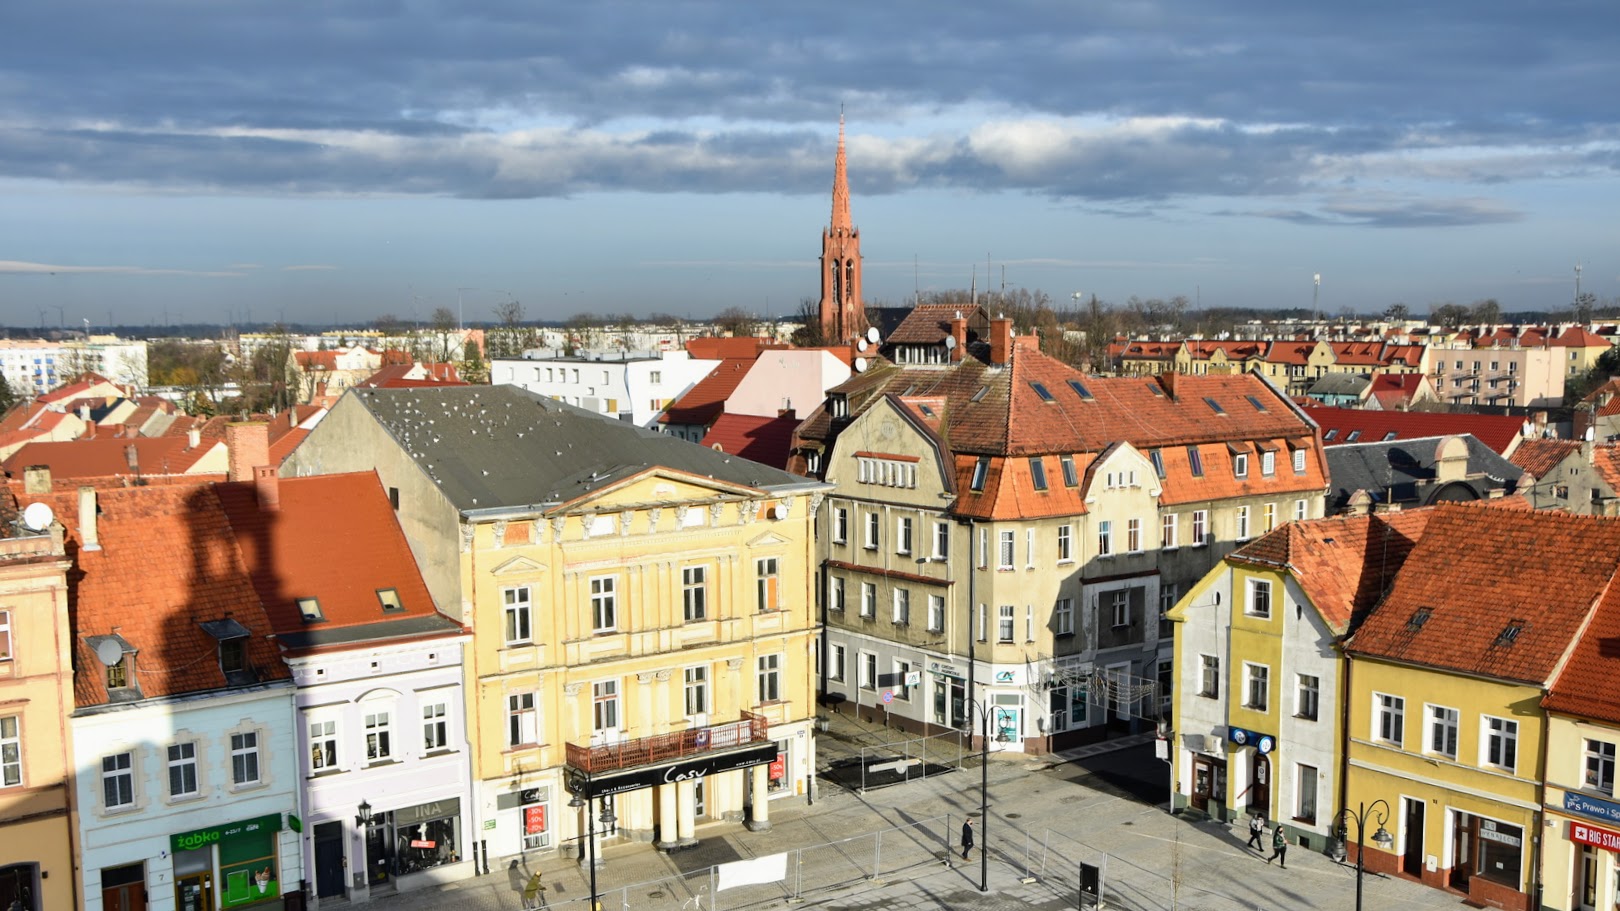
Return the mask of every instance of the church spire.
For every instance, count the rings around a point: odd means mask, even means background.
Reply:
[[[859,231],[852,224],[846,166],[844,117],[841,109],[833,191],[831,224],[822,232],[820,319],[823,337],[828,343],[843,343],[863,333],[866,327],[861,291],[862,275]]]
[[[846,168],[845,137],[844,117],[841,110],[840,115],[838,144],[835,161],[835,173],[833,186],[831,227],[834,232],[849,232],[853,228],[850,212],[850,202]]]

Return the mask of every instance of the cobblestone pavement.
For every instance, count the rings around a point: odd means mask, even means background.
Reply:
[[[993,755],[989,770],[989,818],[978,823],[979,846],[989,845],[986,891],[980,892],[980,848],[964,863],[956,835],[966,814],[979,812],[979,770],[976,755],[959,771],[858,794],[823,783],[812,805],[801,797],[773,802],[771,830],[751,833],[739,824],[717,823],[698,827],[699,848],[665,855],[646,845],[608,845],[597,878],[603,911],[715,911],[799,907],[844,911],[893,909],[963,909],[967,911],[1058,911],[1077,907],[1078,868],[1082,862],[1103,868],[1105,907],[1141,911],[1275,911],[1279,909],[1353,909],[1355,870],[1296,847],[1283,871],[1243,847],[1245,835],[1221,823],[1185,821],[1153,806],[1102,793],[1040,771],[1073,755],[1040,756]],[[521,910],[523,884],[536,868],[547,885],[541,905],[553,911],[588,911],[589,881],[582,863],[540,854],[517,866],[450,885],[373,899],[379,911],[455,908]],[[1365,907],[1398,911],[1457,907],[1459,897],[1398,879],[1367,874]],[[817,742],[821,765],[858,755],[861,747],[905,739],[897,732],[844,717],[834,717]],[[714,893],[710,865],[786,852],[787,880]],[[1139,737],[1083,748],[1092,752],[1138,741]]]

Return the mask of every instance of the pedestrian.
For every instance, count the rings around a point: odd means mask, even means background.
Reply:
[[[962,851],[962,859],[968,859],[970,851],[974,844],[974,836],[973,821],[970,816],[964,822],[961,833]]]
[[[1263,854],[1265,849],[1262,839],[1265,829],[1265,819],[1263,814],[1256,814],[1251,817],[1249,825],[1250,834],[1246,847],[1252,847]]]
[[[1279,861],[1279,865],[1282,869],[1286,869],[1286,854],[1288,842],[1281,823],[1279,821],[1274,830],[1272,839],[1273,853],[1267,860],[1268,864],[1273,860]]]

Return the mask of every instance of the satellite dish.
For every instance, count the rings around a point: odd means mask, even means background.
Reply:
[[[867,365],[866,358],[858,357],[854,359],[852,366],[855,372],[858,373],[864,372]]]
[[[719,443],[711,444],[711,448],[715,451],[720,452],[724,452],[723,445]]]
[[[786,519],[789,514],[789,506],[785,503],[778,503],[772,507],[772,517],[778,520]]]
[[[867,341],[863,339],[858,339],[856,346],[858,351],[863,352],[867,349],[868,345]]]
[[[947,351],[952,350],[957,346],[957,342],[955,336],[946,336],[944,340],[944,346]]]
[[[868,341],[874,344],[878,343],[879,339],[879,330],[875,327],[869,327],[866,336]]]
[[[49,527],[54,520],[54,513],[48,505],[42,502],[37,502],[26,507],[23,512],[24,523],[30,530],[41,531]]]
[[[123,649],[119,642],[111,638],[106,638],[95,647],[96,656],[104,665],[113,666],[119,663],[123,656]]]

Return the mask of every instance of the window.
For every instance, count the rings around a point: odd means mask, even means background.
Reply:
[[[662,376],[661,371],[649,371],[649,383],[652,385],[657,385],[662,383]]]
[[[7,661],[12,660],[12,645],[10,611],[0,611],[0,661]]]
[[[15,715],[0,717],[0,787],[13,787],[22,784],[21,738],[20,733],[20,717]]]
[[[257,732],[245,732],[230,735],[233,783],[238,786],[257,784],[260,780],[258,737]]]
[[[1305,720],[1316,721],[1319,716],[1320,682],[1319,677],[1312,675],[1298,674],[1296,680],[1296,717]]]
[[[1191,528],[1192,544],[1196,546],[1201,546],[1208,543],[1208,532],[1207,510],[1196,510],[1192,513]]]
[[[196,795],[199,790],[197,774],[196,746],[194,742],[184,742],[167,746],[167,765],[169,784],[169,795],[171,799]]]
[[[782,655],[760,655],[760,702],[781,702],[782,696]]]
[[[1236,514],[1236,539],[1240,541],[1249,539],[1250,533],[1250,507],[1246,505],[1238,507]]]
[[[1048,486],[1043,459],[1039,457],[1030,457],[1029,464],[1033,487],[1037,491],[1045,491]]]
[[[1060,466],[1062,471],[1065,487],[1077,487],[1079,482],[1076,467],[1072,455],[1062,455],[1060,458]]]
[[[1297,764],[1296,769],[1296,785],[1297,791],[1296,820],[1312,824],[1316,822],[1318,772],[1317,768],[1309,765]]]
[[[375,590],[383,613],[399,613],[405,610],[397,590],[393,588]]]
[[[1161,549],[1175,549],[1178,545],[1178,513],[1166,513],[1161,518]]]
[[[911,555],[913,548],[913,519],[909,517],[898,517],[896,524],[897,537],[896,548],[896,553],[902,555]]]
[[[1057,556],[1058,562],[1068,562],[1073,560],[1072,545],[1072,525],[1064,524],[1057,527]]]
[[[1248,476],[1248,453],[1235,453],[1233,457],[1234,476],[1238,479],[1246,479]]]
[[[1150,461],[1155,471],[1156,476],[1162,480],[1166,478],[1166,472],[1163,460],[1162,451],[1156,449],[1149,452]]]
[[[832,510],[831,534],[833,542],[841,544],[847,542],[848,522],[848,508],[838,507]]]
[[[1200,452],[1197,446],[1188,446],[1187,452],[1191,474],[1195,477],[1202,477],[1204,473]]]
[[[533,693],[508,694],[507,702],[508,737],[507,742],[508,747],[513,747],[538,744],[538,736],[536,700]]]
[[[1511,771],[1516,768],[1517,722],[1491,716],[1483,716],[1481,726],[1483,736],[1481,764],[1488,765]]]
[[[1261,471],[1263,476],[1270,477],[1274,475],[1275,471],[1275,452],[1268,450],[1261,453]]]
[[[1112,522],[1108,520],[1101,520],[1098,524],[1098,556],[1104,557],[1109,556],[1113,553],[1113,543]]]
[[[988,558],[988,528],[980,526],[978,530],[978,535],[976,564],[978,568],[984,569]]]
[[[1306,469],[1306,451],[1303,449],[1295,449],[1292,454],[1293,462],[1293,470],[1296,475],[1301,475],[1305,473]]]
[[[866,618],[875,618],[876,583],[864,582],[861,585],[861,595],[860,616]]]
[[[125,752],[102,758],[103,809],[110,810],[128,807],[134,805],[133,784],[133,753]]]
[[[828,676],[831,680],[843,682],[846,678],[846,646],[839,644],[830,645]]]
[[[337,747],[336,722],[331,720],[310,722],[309,733],[311,748],[311,772],[319,772],[337,768]]]
[[[1179,585],[1172,583],[1161,583],[1159,593],[1159,637],[1163,642],[1171,639],[1173,635],[1173,624],[1168,617],[1168,613],[1173,609],[1179,599]]]
[[[928,599],[928,631],[938,632],[943,630],[945,611],[945,598],[941,595],[930,595]]]
[[[1035,549],[1035,535],[1036,533],[1034,529],[1026,529],[1025,534],[1026,569],[1034,569]]]
[[[1403,743],[1404,699],[1392,695],[1375,693],[1372,738],[1399,746]]]
[[[876,512],[869,512],[864,514],[864,532],[863,545],[866,549],[875,550],[879,547],[880,525],[880,515]]]
[[[1201,655],[1200,682],[1199,695],[1211,698],[1218,698],[1220,691],[1220,660],[1217,655]]]
[[[619,682],[615,680],[607,680],[593,683],[593,733],[616,732],[619,728]]]
[[[908,589],[898,588],[893,590],[892,623],[899,625],[909,625],[910,594]]]
[[[527,585],[502,589],[504,605],[505,629],[505,642],[509,645],[532,642],[530,589]]]
[[[1072,635],[1074,630],[1073,601],[1069,598],[1060,598],[1055,601],[1054,612],[1054,634],[1059,635]]]
[[[1141,552],[1142,548],[1141,520],[1137,518],[1127,519],[1127,551],[1131,553]]]
[[[366,713],[364,717],[365,736],[368,762],[376,762],[387,760],[391,755],[391,719],[388,711]]]
[[[757,610],[762,613],[777,610],[780,606],[780,565],[778,557],[756,559],[756,580]]]
[[[306,622],[317,622],[325,619],[318,598],[305,597],[297,599],[297,603],[302,619]]]
[[[1307,500],[1303,499],[1295,500],[1294,509],[1294,521],[1305,521],[1308,516],[1308,505]]]
[[[846,580],[842,577],[835,576],[830,578],[830,593],[829,606],[830,610],[841,612],[845,610],[846,602]]]
[[[1013,568],[1015,557],[1015,532],[1011,530],[1003,530],[998,535],[999,545],[998,568],[1002,570],[1009,570]]]
[[[124,653],[120,660],[114,664],[106,667],[106,687],[109,691],[117,689],[126,689],[133,686],[131,670],[132,663],[130,653]]]
[[[1013,605],[1000,605],[998,612],[998,643],[1012,643],[1014,639],[1015,613]]]
[[[860,662],[858,673],[858,686],[862,689],[875,690],[877,683],[877,658],[874,653],[863,651],[859,654]]]
[[[426,702],[422,707],[423,735],[424,752],[431,752],[448,749],[448,707],[446,702]]]
[[[1111,625],[1116,628],[1131,626],[1130,591],[1125,589],[1108,592],[1110,607]]]
[[[616,630],[616,577],[598,577],[590,580],[593,632],[604,632]]]
[[[1269,667],[1245,662],[1244,666],[1246,685],[1246,706],[1256,711],[1267,712],[1269,704]]]
[[[683,616],[685,623],[706,620],[706,566],[690,566],[682,569],[683,599]]]
[[[909,702],[911,690],[906,681],[912,667],[909,661],[895,660],[893,664],[893,690],[895,699]]]
[[[1272,530],[1276,527],[1276,508],[1274,503],[1265,503],[1262,508],[1262,515],[1263,531],[1268,532]]]
[[[1042,383],[1036,382],[1031,382],[1030,385],[1042,402],[1053,402],[1054,398],[1048,389]]]
[[[933,558],[937,560],[942,560],[946,558],[949,552],[950,527],[948,522],[936,522],[934,527]]]
[[[693,716],[708,713],[708,692],[707,666],[700,666],[687,667],[684,671],[684,707],[686,716]],[[840,665],[842,661],[841,650],[838,656]]]
[[[1427,705],[1428,719],[1424,748],[1426,752],[1441,755],[1454,760],[1457,756],[1459,732],[1459,713],[1457,709],[1436,705]]]
[[[1606,741],[1586,741],[1586,788],[1608,794],[1615,794],[1615,746]]]
[[[980,457],[975,464],[970,483],[970,490],[974,492],[982,492],[985,487],[990,461],[989,457]]]
[[[1268,619],[1271,614],[1271,584],[1270,580],[1248,579],[1246,605],[1245,612],[1250,615]]]

